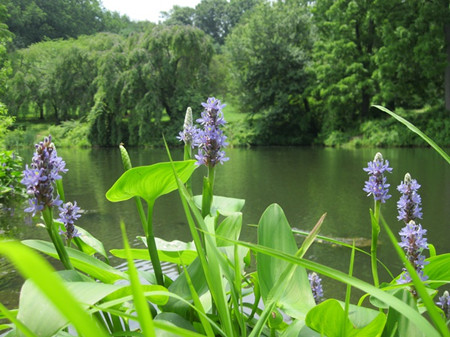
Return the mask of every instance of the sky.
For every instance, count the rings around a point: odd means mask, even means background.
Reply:
[[[194,8],[202,0],[102,0],[102,4],[107,10],[116,11],[123,15],[126,14],[131,20],[140,21],[148,20],[157,23],[160,19],[160,11],[169,11],[175,5],[183,7],[190,7]]]

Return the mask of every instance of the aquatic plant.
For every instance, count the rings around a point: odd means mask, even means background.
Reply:
[[[110,265],[102,242],[74,224],[80,214],[77,202],[60,204],[59,222],[53,221],[52,208],[65,199],[58,175],[66,167],[56,160],[55,171],[44,165],[27,167],[24,181],[35,204],[30,211],[42,216],[50,235],[64,227],[67,236],[75,243],[73,247],[60,246],[60,235],[51,236],[53,243],[40,240],[25,240],[21,243],[0,239],[0,254],[11,260],[26,280],[21,291],[21,299],[17,313],[0,304],[1,329],[8,330],[4,336],[24,335],[29,336],[158,336],[162,335],[247,337],[266,336],[406,336],[411,330],[426,336],[450,336],[442,311],[448,316],[449,297],[446,291],[435,304],[430,293],[449,283],[450,254],[436,254],[424,261],[421,252],[428,246],[421,226],[410,221],[400,233],[403,239],[400,245],[380,212],[380,205],[389,199],[388,186],[384,173],[392,170],[379,153],[365,170],[370,176],[364,190],[374,197],[375,207],[371,213],[372,225],[371,259],[373,270],[377,269],[376,245],[381,223],[411,280],[408,284],[396,284],[396,276],[389,277],[380,284],[375,276],[373,285],[353,276],[355,253],[369,254],[353,246],[324,237],[319,238],[352,249],[348,274],[309,259],[305,253],[315,242],[325,221],[325,213],[298,247],[292,228],[281,207],[274,203],[264,211],[257,225],[257,244],[240,240],[245,200],[213,194],[214,170],[224,159],[225,135],[211,128],[224,124],[221,101],[211,98],[202,106],[206,109],[199,120],[203,127],[201,141],[189,143],[189,137],[185,132],[180,137],[190,149],[193,143],[200,147],[201,156],[194,161],[190,155],[182,161],[174,161],[168,148],[168,161],[134,168],[124,146],[119,146],[125,171],[105,194],[112,203],[134,198],[143,228],[146,249],[130,248],[124,223],[120,223],[123,239],[123,249],[112,249],[110,253],[127,261],[127,272]],[[178,190],[193,242],[167,242],[154,236],[152,218],[155,202],[159,196]],[[418,185],[408,178],[400,185],[405,196],[399,204],[401,220],[421,217],[420,200],[412,193],[417,193]],[[330,278],[348,286],[344,304],[333,298],[322,301],[321,277]],[[186,184],[199,165],[208,165],[208,176],[204,177],[202,195],[194,195]],[[37,251],[61,260],[67,259],[74,270],[55,271]],[[177,264],[182,273],[173,281],[160,270],[160,260]],[[356,288],[364,293],[357,306],[350,303],[350,288]],[[136,259],[152,261],[153,271],[137,270],[135,263]],[[46,151],[54,148],[49,137],[40,146]],[[407,290],[412,284],[419,298],[413,298]],[[425,283],[419,272],[426,269],[429,278]],[[256,257],[256,270],[251,265],[252,255]],[[362,306],[364,299],[370,296],[370,304]],[[142,199],[148,206],[148,213],[144,213]],[[48,158],[44,155],[39,160],[54,158],[50,150]],[[192,127],[188,119],[183,132]],[[35,193],[42,190],[45,197]]]
[[[387,177],[383,174],[386,172],[392,172],[392,168],[389,167],[389,160],[383,160],[382,154],[378,152],[375,156],[373,161],[368,162],[367,168],[363,168],[369,175],[369,180],[365,182],[364,191],[368,193],[367,196],[373,195],[374,201],[374,205],[373,216],[371,221],[372,229],[371,254],[371,260],[372,274],[375,286],[379,287],[379,282],[377,266],[377,254],[378,238],[380,231],[379,221],[381,204],[391,197],[388,193],[390,184],[387,183]]]

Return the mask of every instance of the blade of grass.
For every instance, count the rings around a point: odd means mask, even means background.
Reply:
[[[432,299],[428,294],[427,290],[424,284],[421,280],[416,271],[406,257],[404,252],[398,243],[395,237],[390,228],[382,216],[381,215],[381,220],[384,227],[396,251],[406,268],[411,278],[413,283],[416,290],[423,302],[428,311],[429,316],[437,328],[443,336],[450,336],[450,333],[447,327],[445,320],[441,316],[438,311]]]
[[[92,317],[88,315],[80,304],[67,289],[61,279],[46,260],[29,248],[15,241],[0,241],[0,254],[6,256],[16,267],[25,278],[32,280],[35,284],[50,301],[54,304],[58,311],[68,319],[81,336],[90,337],[96,337],[107,336],[106,331],[99,326]]]
[[[386,108],[382,106],[376,105],[372,106],[390,115],[396,119],[407,127],[412,131],[418,135],[423,139],[433,148],[450,164],[450,156],[441,148],[430,138],[411,123],[402,117],[398,115]]]
[[[4,317],[14,324],[16,327],[16,329],[20,330],[25,336],[30,337],[37,337],[37,335],[35,334],[26,326],[19,320],[17,319],[15,315],[10,312],[1,302],[0,305],[0,312],[3,313]],[[1,326],[0,329],[1,331]]]
[[[200,320],[205,331],[208,337],[214,337],[214,332],[209,322],[209,321],[204,318],[206,315],[205,311],[199,297],[192,283],[191,279],[187,270],[184,264],[182,264],[182,267],[184,271],[184,274],[186,278],[193,300],[195,307],[204,315],[199,315]]]
[[[124,248],[126,252],[128,265],[128,272],[130,280],[133,296],[134,303],[136,310],[138,318],[139,323],[144,336],[149,337],[156,337],[153,321],[146,298],[145,298],[139,278],[138,273],[133,261],[131,252],[127,237],[124,222],[121,223],[121,228],[123,239]]]
[[[346,291],[345,301],[345,305],[344,309],[345,315],[344,317],[348,317],[349,312],[349,308],[351,293],[351,285],[347,284]],[[348,275],[351,277],[353,273],[354,262],[355,256],[355,241],[353,241],[353,247],[351,255],[349,270],[349,271]],[[347,320],[342,321],[344,322],[342,329],[342,333],[343,333],[347,330],[346,326]]]

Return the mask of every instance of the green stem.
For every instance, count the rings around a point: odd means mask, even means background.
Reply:
[[[380,201],[375,201],[374,214],[374,221],[372,221],[372,231],[371,254],[371,265],[374,284],[375,287],[379,287],[379,281],[377,267],[377,250],[378,236],[380,231],[379,220],[380,215],[381,203]]]
[[[346,335],[347,328],[346,323],[347,325],[347,318],[349,314],[349,307],[351,295],[351,285],[347,283],[345,301],[345,305],[344,309],[345,313],[344,317],[345,317],[341,333],[342,337]],[[349,271],[348,275],[351,277],[353,276],[353,272],[355,255],[355,241],[353,240],[352,250],[350,262]]]
[[[66,270],[72,270],[74,269],[71,263],[63,242],[54,224],[53,219],[52,209],[46,206],[42,212],[43,217],[47,230],[52,241],[57,251],[58,255]]]
[[[188,160],[192,159],[193,155],[192,154],[192,146],[191,148],[190,144],[185,144],[184,149],[184,160]],[[193,196],[192,189],[192,185],[191,178],[190,176],[186,183],[186,187],[191,196],[192,194]]]
[[[164,280],[161,266],[156,245],[155,238],[153,231],[153,210],[154,202],[148,204],[147,228],[147,235],[146,237],[147,241],[147,245],[150,257],[155,274],[158,285],[164,286]]]
[[[147,221],[143,206],[140,197],[134,197],[134,198],[138,212],[141,222],[146,238],[147,236]]]
[[[213,199],[213,192],[215,176],[215,168],[213,167],[208,167],[208,173],[207,177],[204,177],[203,183],[202,204],[202,214],[203,218],[210,214],[211,210],[211,207]]]

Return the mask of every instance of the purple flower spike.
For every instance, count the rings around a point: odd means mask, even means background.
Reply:
[[[407,223],[412,220],[421,219],[422,217],[421,198],[417,191],[420,187],[420,186],[415,179],[411,179],[409,172],[405,176],[404,180],[397,188],[398,191],[402,193],[402,195],[397,203],[398,213],[399,211],[398,220],[402,220]]]
[[[81,216],[80,211],[82,210],[78,207],[75,201],[73,205],[71,202],[68,202],[59,207],[59,212],[60,210],[59,216],[61,217],[57,220],[60,221],[65,225],[66,231],[65,233],[68,239],[71,239],[80,235],[74,226],[74,222]]]
[[[443,296],[441,296],[439,297],[439,301],[435,303],[444,311],[445,317],[448,321],[450,318],[450,296],[448,291],[444,291]]]
[[[54,190],[53,185],[56,180],[61,179],[60,173],[64,173],[68,171],[65,168],[65,163],[62,158],[57,156],[56,150],[52,141],[51,136],[45,138],[43,142],[35,145],[36,150],[33,156],[31,166],[26,165],[21,183],[25,185],[27,189],[27,192],[32,198],[29,202],[31,206],[25,209],[26,212],[31,212],[34,216],[37,212],[41,211],[46,207],[58,206],[61,202],[58,197],[54,198],[53,195]]]
[[[222,164],[230,158],[225,157],[225,153],[222,149],[229,145],[226,141],[227,138],[219,127],[220,126],[226,123],[223,117],[222,109],[225,105],[213,97],[208,99],[206,103],[202,103],[202,106],[206,109],[202,112],[201,118],[196,121],[203,126],[203,130],[199,130],[196,136],[196,140],[195,142],[199,149],[199,153],[195,156],[197,160],[197,165],[205,165],[208,167],[213,167],[219,163]]]
[[[420,224],[416,225],[416,223],[411,220],[399,233],[401,237],[401,241],[399,244],[403,249],[406,253],[406,256],[408,260],[414,267],[419,276],[422,281],[425,281],[429,278],[423,274],[423,270],[424,266],[428,262],[425,262],[425,256],[422,255],[423,250],[428,249],[427,239],[423,237],[427,232]],[[397,281],[397,283],[402,284],[411,282],[411,277],[404,267],[404,272]]]
[[[310,282],[310,284],[314,299],[316,303],[317,304],[321,302],[323,298],[323,289],[321,283],[321,279],[318,275],[317,273],[313,272],[308,274],[308,278]]]
[[[365,182],[365,186],[363,190],[368,193],[367,196],[373,195],[375,200],[383,203],[392,196],[388,194],[390,184],[387,184],[387,179],[384,175],[384,172],[390,172],[393,170],[389,166],[388,160],[384,161],[382,155],[378,152],[375,156],[374,160],[368,163],[368,167],[363,169],[365,171],[370,175],[369,180]]]
[[[189,106],[186,112],[184,124],[182,132],[181,130],[178,137],[177,135],[177,139],[184,142],[186,146],[187,145],[193,148],[197,145],[196,142],[199,130],[198,131],[197,127],[193,126],[193,121],[192,110]]]

